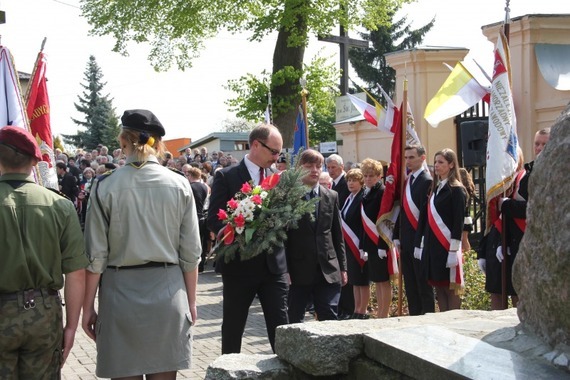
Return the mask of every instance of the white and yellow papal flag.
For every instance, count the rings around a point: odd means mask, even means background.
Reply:
[[[458,62],[444,83],[427,105],[423,116],[432,127],[437,127],[440,122],[460,114],[479,102],[484,96],[488,94],[488,89],[481,85],[462,63]]]
[[[512,184],[515,179],[518,165],[518,142],[514,104],[512,94],[512,82],[510,68],[510,55],[508,43],[503,32],[501,30],[494,53],[494,63],[489,114],[488,136],[486,162],[486,189],[487,211],[487,227],[498,218],[497,199],[503,195]]]

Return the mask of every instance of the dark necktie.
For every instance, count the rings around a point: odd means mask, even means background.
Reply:
[[[259,184],[261,184],[265,178],[265,169],[261,167],[260,166],[259,173]]]
[[[411,175],[410,178],[410,186],[412,186],[415,179],[414,175]]]

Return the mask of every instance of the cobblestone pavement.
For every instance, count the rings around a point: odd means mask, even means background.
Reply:
[[[178,372],[178,379],[204,379],[208,365],[218,357],[221,353],[222,294],[222,285],[221,276],[215,273],[208,267],[205,272],[199,275],[197,296],[198,312],[198,321],[193,330],[194,337],[192,361],[192,369]],[[95,344],[83,331],[80,327],[76,335],[76,340],[73,348],[62,371],[62,378],[68,380],[83,379],[98,379],[95,374],[96,352]],[[256,299],[251,307],[242,344],[242,353],[251,354],[272,354],[266,335],[265,323],[260,304]]]

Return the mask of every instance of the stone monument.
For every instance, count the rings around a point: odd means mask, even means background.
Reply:
[[[513,283],[519,295],[518,316],[523,326],[552,346],[569,353],[568,340],[570,336],[570,179],[570,104],[551,128],[550,139],[544,150],[535,161],[529,183],[529,200],[527,206],[527,227],[513,268]]]

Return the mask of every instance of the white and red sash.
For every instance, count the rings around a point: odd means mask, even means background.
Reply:
[[[405,191],[403,199],[403,206],[407,217],[415,231],[417,230],[420,211],[416,204],[413,201],[411,194],[411,185],[408,178],[406,181]]]
[[[361,217],[363,225],[363,227],[367,236],[371,239],[373,243],[377,246],[379,242],[379,235],[375,222],[372,221],[366,214],[364,209],[362,205],[361,206]]]
[[[448,227],[447,227],[438,213],[434,203],[435,194],[432,194],[428,206],[427,213],[429,225],[432,231],[445,250],[449,252],[451,244],[451,232]],[[456,252],[457,256],[458,266],[450,268],[450,289],[454,289],[456,294],[461,294],[464,287],[462,250],[460,246]]]
[[[345,219],[341,219],[342,223],[342,231],[344,239],[346,244],[349,248],[357,262],[362,269],[366,262],[361,258],[359,248],[360,240],[344,220]]]
[[[364,229],[366,234],[375,245],[377,247],[378,247],[380,236],[379,238],[379,233],[375,223],[367,216],[364,209],[361,204],[361,217]],[[387,252],[387,260],[388,272],[391,278],[398,273],[397,256],[397,251],[394,249],[389,249]],[[378,254],[375,251],[374,254]]]

